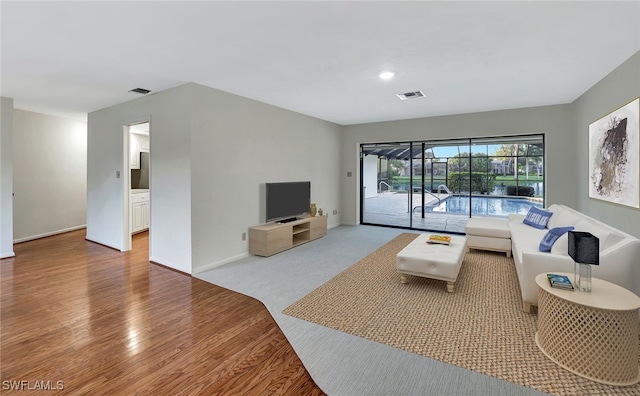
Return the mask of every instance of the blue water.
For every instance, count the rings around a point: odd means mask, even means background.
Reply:
[[[471,206],[473,215],[484,216],[502,216],[506,217],[510,213],[515,213],[526,214],[532,206],[542,208],[542,203],[524,198],[506,197],[479,197],[473,196],[471,199]],[[442,201],[439,205],[428,210],[436,213],[469,214],[469,196],[452,196]]]

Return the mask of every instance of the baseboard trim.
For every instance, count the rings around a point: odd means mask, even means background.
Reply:
[[[211,263],[194,268],[193,274],[201,273],[221,266],[245,258],[250,257],[250,253],[246,252],[235,256],[233,256],[223,260]]]
[[[0,259],[10,258],[15,257],[15,252],[11,251],[12,252],[4,252],[0,254]]]
[[[110,245],[88,237],[85,237],[85,240],[102,246],[107,248],[115,250],[119,252],[123,252],[123,250]]]
[[[77,230],[86,228],[86,224],[82,225],[58,230],[45,233],[31,236],[17,239],[14,239],[13,243],[19,243],[39,239],[47,237]]]
[[[188,273],[183,271],[164,264],[158,262],[150,259],[149,261],[150,263],[161,267],[175,272],[177,273],[191,277],[192,275]]]

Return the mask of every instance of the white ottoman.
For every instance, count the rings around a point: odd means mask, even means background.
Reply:
[[[456,280],[464,257],[466,242],[466,238],[462,236],[451,236],[451,241],[449,245],[433,244],[428,244],[427,241],[430,235],[425,233],[420,235],[413,241],[397,254],[397,270],[401,275],[400,279],[402,283],[406,283],[406,275],[411,275],[446,281],[448,292],[454,292],[454,284]]]
[[[467,240],[467,249],[475,249],[505,252],[507,257],[511,257],[511,234],[509,224],[507,220],[487,218],[471,218],[467,223],[465,229]]]

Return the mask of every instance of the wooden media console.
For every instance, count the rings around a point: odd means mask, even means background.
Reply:
[[[327,235],[327,216],[317,216],[315,217],[308,217],[286,223],[273,223],[256,226],[249,228],[249,253],[255,255],[267,257],[310,241],[321,237]]]

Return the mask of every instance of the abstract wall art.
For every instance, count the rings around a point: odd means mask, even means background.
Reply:
[[[640,97],[623,106],[589,125],[589,197],[636,208],[640,208],[640,131]]]

